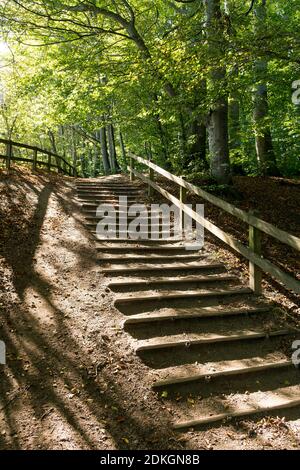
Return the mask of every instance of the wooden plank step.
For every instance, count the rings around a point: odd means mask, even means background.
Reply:
[[[80,185],[76,186],[77,191],[78,190],[84,190],[88,189],[95,190],[120,190],[124,191],[129,190],[140,190],[144,189],[140,186],[122,185],[106,185],[102,184],[104,185]]]
[[[99,205],[99,203],[97,203],[97,199],[94,201],[89,199],[88,201],[84,202],[80,201],[81,206],[82,210],[90,209],[96,209]],[[102,204],[104,199],[105,203],[106,201],[118,209],[119,207],[119,199],[120,198],[111,196],[107,198],[103,198],[103,200],[101,200],[101,204]],[[128,198],[128,203],[135,202],[135,198],[130,198],[129,200]]]
[[[174,429],[184,429],[218,422],[232,418],[244,417],[263,413],[266,414],[276,411],[300,406],[300,389],[299,385],[281,388],[274,391],[260,392],[255,392],[248,395],[245,400],[239,400],[237,404],[227,404],[230,410],[221,413],[199,414],[195,410],[193,414],[190,412],[188,417],[185,417],[176,421],[173,426]]]
[[[125,196],[128,194],[144,194],[144,191],[138,188],[123,189],[121,188],[85,188],[83,189],[81,188],[76,190],[77,193],[92,193],[117,194],[122,194],[120,195]]]
[[[119,198],[116,194],[116,196],[113,195],[107,196],[81,195],[83,196],[76,196],[79,201],[87,202],[87,203],[92,201],[93,202],[98,204],[111,204],[117,202],[119,202]],[[128,204],[132,204],[138,202],[136,198],[137,197],[132,196],[128,198]]]
[[[282,336],[290,334],[292,332],[286,328],[282,330],[267,331],[259,330],[248,330],[238,331],[234,333],[220,334],[220,335],[213,333],[203,335],[201,334],[185,334],[163,337],[157,337],[146,340],[138,341],[136,352],[146,351],[158,349],[163,349],[184,346],[188,346],[206,344],[210,344],[222,342],[227,342],[251,340],[269,337]]]
[[[134,261],[132,262],[139,261],[150,262],[154,260],[163,262],[171,260],[173,262],[185,260],[198,260],[202,259],[206,257],[206,255],[196,254],[189,254],[188,255],[186,251],[184,254],[178,254],[174,255],[174,254],[163,255],[163,256],[159,253],[149,253],[145,255],[137,253],[122,254],[118,255],[117,254],[113,255],[109,254],[105,255],[105,254],[98,255],[97,260],[100,261],[110,262],[127,261]]]
[[[109,194],[111,195],[105,195],[98,197],[97,195],[97,197],[93,195],[92,196],[88,196],[87,203],[86,201],[85,205],[92,205],[96,204],[92,201],[95,200],[95,203],[97,200],[106,201],[111,201],[115,202],[115,201],[119,202],[119,196],[114,194]],[[128,204],[135,203],[136,203],[136,197],[134,196],[128,196],[127,199]],[[80,197],[77,196],[77,199],[83,200],[85,199],[85,195],[83,195]]]
[[[77,196],[79,197],[84,196],[84,197],[88,196],[99,197],[105,196],[103,197],[108,197],[112,196],[117,197],[125,196],[129,197],[130,196],[134,197],[143,196],[143,193],[140,191],[129,191],[125,192],[119,191],[107,191],[99,190],[95,191],[88,190],[84,191],[77,191]]]
[[[116,191],[124,193],[137,192],[141,193],[144,191],[140,188],[136,187],[125,187],[127,188],[121,187],[99,187],[95,186],[93,187],[78,187],[76,188],[77,192],[84,192],[88,191],[95,192],[116,192]]]
[[[136,240],[128,238],[113,238],[105,240],[100,240],[96,239],[96,243],[104,244],[117,243],[122,243],[122,246],[126,246],[127,243],[130,244],[130,249],[133,248],[132,245],[137,245],[143,247],[143,246],[148,247],[155,247],[156,245],[160,246],[163,244],[171,244],[169,243],[176,244],[182,244],[183,242],[182,240],[178,240],[173,238],[154,240],[148,239],[140,240]],[[91,232],[92,234],[96,236],[96,232]]]
[[[84,193],[77,193],[77,197],[81,199],[87,198],[102,199],[119,199],[119,197],[123,196],[127,196],[128,201],[129,200],[135,200],[138,195],[140,194],[136,193],[124,194],[108,192],[110,193],[90,193],[86,192]]]
[[[155,242],[160,242],[164,240],[178,242],[182,241],[182,237],[175,237],[175,235],[172,236],[172,233],[159,231],[158,230],[154,231],[149,230],[148,232],[139,232],[139,237],[141,238],[135,239],[131,239],[137,243],[143,241],[147,241],[147,240]],[[84,222],[84,226],[92,233],[96,232],[97,227],[97,223]],[[113,239],[104,238],[100,236],[97,236],[97,232],[96,234],[98,241],[103,242],[108,241]],[[118,223],[116,233],[119,234]],[[168,238],[162,238],[167,236],[168,234]],[[117,239],[120,241],[122,238]],[[193,250],[188,250],[191,251]]]
[[[114,210],[115,214],[116,214],[117,218],[121,217],[125,218],[126,217],[129,219],[140,217],[141,216],[138,214],[134,214],[134,215],[126,213],[125,211],[121,212],[118,210]],[[95,214],[89,214],[85,216],[85,218],[91,220],[98,219],[104,216],[98,216]],[[152,217],[150,213],[149,213],[147,217],[141,217],[141,221],[147,221],[152,220]],[[159,218],[157,218],[153,219],[156,225],[159,221],[161,224],[162,220]],[[83,212],[86,214],[86,211]]]
[[[225,274],[225,275],[220,274],[218,275],[199,276],[175,277],[170,278],[166,277],[160,277],[156,279],[132,279],[124,281],[120,281],[110,282],[107,286],[112,289],[121,287],[125,288],[154,286],[160,286],[163,284],[169,284],[176,285],[185,284],[218,282],[222,282],[238,280],[237,276],[229,275]]]
[[[221,263],[204,264],[198,264],[200,263],[194,264],[190,263],[189,265],[185,264],[175,263],[170,265],[164,264],[148,266],[150,265],[137,265],[132,267],[128,266],[124,267],[123,266],[110,268],[106,268],[102,269],[102,273],[113,274],[127,274],[131,273],[154,272],[179,271],[204,270],[215,269],[219,269],[224,267]]]
[[[126,297],[125,296],[117,298],[114,303],[116,305],[122,305],[134,302],[146,302],[163,301],[177,299],[182,299],[187,300],[193,298],[222,297],[236,295],[252,294],[254,292],[249,288],[231,288],[233,289],[221,290],[207,290],[185,291],[169,291],[151,292],[139,294],[140,293],[135,293]]]
[[[84,207],[87,205],[83,205],[82,210],[83,213],[86,214],[92,215],[96,215],[96,211],[98,207],[98,205],[94,204],[96,205],[91,205],[91,207]],[[115,210],[117,215],[126,215],[126,211],[122,210],[121,212],[119,209],[119,205],[114,205]],[[152,209],[150,207],[146,206],[148,210]]]
[[[201,308],[193,307],[187,308],[176,308],[164,309],[161,311],[143,313],[130,316],[123,321],[123,325],[136,324],[151,322],[158,322],[162,321],[191,319],[195,318],[202,319],[217,317],[235,316],[242,315],[255,314],[268,312],[271,308],[267,307],[245,308],[232,308],[228,309],[212,307],[203,307]]]
[[[152,385],[153,388],[169,386],[170,385],[179,384],[201,380],[209,377],[213,378],[218,377],[245,374],[289,367],[293,365],[292,361],[286,359],[278,360],[272,360],[256,357],[257,358],[244,359],[240,360],[224,361],[213,363],[197,365],[193,364],[169,368],[160,372],[158,377]]]
[[[145,246],[141,245],[135,246],[130,246],[130,250],[135,251],[156,251],[160,252],[169,251],[182,251],[186,252],[184,245],[172,245],[166,244],[162,246],[149,245]],[[114,251],[121,251],[128,252],[129,247],[124,244],[111,246],[101,244],[96,247],[97,251],[109,250]]]
[[[84,189],[89,188],[97,188],[101,189],[104,188],[111,189],[115,188],[126,189],[141,189],[139,190],[145,189],[141,186],[137,185],[130,185],[125,183],[119,184],[104,183],[98,184],[100,183],[96,183],[92,184],[80,184],[76,186],[77,189],[82,188]]]

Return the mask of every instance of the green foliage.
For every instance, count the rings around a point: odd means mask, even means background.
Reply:
[[[145,143],[151,142],[153,157],[158,163],[188,177],[205,173],[207,169],[204,162],[198,158],[187,159],[186,154],[195,142],[195,135],[190,130],[194,122],[205,121],[217,96],[224,94],[230,96],[230,103],[239,102],[238,128],[232,116],[229,121],[231,160],[234,170],[253,175],[261,171],[256,158],[254,132],[262,132],[253,125],[253,90],[257,82],[254,72],[255,61],[262,58],[269,63],[264,79],[268,86],[269,116],[260,126],[270,125],[278,166],[284,175],[300,174],[299,150],[300,144],[299,126],[300,110],[291,101],[291,83],[300,78],[299,43],[300,17],[298,0],[276,0],[267,3],[268,13],[263,31],[257,32],[254,27],[255,14],[246,15],[250,3],[239,0],[222,2],[223,26],[222,47],[211,48],[205,38],[205,22],[203,2],[199,1],[184,3],[160,0],[101,1],[43,0],[37,2],[32,0],[0,1],[0,13],[3,38],[10,46],[12,52],[6,52],[1,73],[1,86],[4,90],[5,105],[1,106],[0,129],[2,135],[48,147],[50,146],[49,131],[53,132],[58,150],[73,160],[75,145],[79,165],[87,176],[104,170],[97,160],[101,145],[92,138],[100,127],[112,123],[115,128],[118,158],[121,166],[125,167],[117,132],[121,129],[126,147],[141,155],[145,155]],[[219,87],[206,87],[206,80],[217,65],[226,67],[226,81],[220,81]],[[219,42],[220,36],[216,27],[214,40]]]

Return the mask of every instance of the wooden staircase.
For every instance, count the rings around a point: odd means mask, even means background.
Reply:
[[[110,278],[109,287],[116,294],[115,305],[124,316],[123,327],[133,338],[136,352],[148,367],[153,389],[169,401],[174,417],[174,429],[184,429],[222,421],[235,417],[245,417],[258,413],[263,414],[300,405],[299,372],[284,352],[292,345],[293,333],[265,299],[255,296],[242,280],[228,273],[225,266],[204,249],[199,252],[186,251],[183,243],[172,239],[152,241],[148,240],[128,240],[117,238],[108,240],[96,240],[100,269]],[[78,179],[77,190],[88,229],[95,235],[97,223],[96,209],[100,203],[111,203],[118,209],[118,196],[128,196],[129,203],[146,201],[143,187],[120,176],[91,181]]]

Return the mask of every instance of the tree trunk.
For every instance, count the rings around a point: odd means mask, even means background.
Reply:
[[[71,127],[72,145],[72,159],[73,165],[75,169],[75,173],[76,172],[77,164],[77,138],[74,127]]]
[[[226,76],[226,71],[225,67],[219,67],[212,70],[209,79],[209,87],[212,91],[213,96],[216,94],[213,105],[208,118],[208,133],[210,156],[210,167],[212,177],[222,184],[229,184],[231,181],[231,172],[229,156],[228,117],[228,99],[227,92],[223,91],[223,86]],[[220,4],[220,0],[204,0],[206,12],[206,30],[210,53],[212,60],[216,62],[223,57],[222,44],[223,33],[222,18]]]
[[[109,174],[111,170],[108,153],[107,146],[106,127],[104,126],[100,128],[99,134],[101,145],[101,150],[103,162],[104,172],[105,174]]]
[[[279,171],[277,166],[275,153],[274,151],[270,126],[268,120],[269,111],[268,98],[268,92],[266,82],[268,67],[267,59],[260,59],[255,62],[254,71],[256,80],[256,84],[254,92],[254,106],[253,117],[255,129],[255,145],[257,158],[261,171],[264,175],[275,176],[279,175]],[[256,33],[260,35],[264,33],[267,13],[266,8],[266,0],[259,0],[256,4],[254,12],[256,18],[255,29]]]
[[[127,161],[126,150],[124,142],[123,135],[121,129],[119,129],[119,141],[121,149],[122,156],[125,167],[127,167]]]
[[[53,131],[49,129],[48,132],[48,134],[51,146],[52,152],[56,155],[57,155],[57,150],[55,137]],[[56,156],[55,156],[56,164],[58,169],[58,173],[63,173],[63,171],[61,168],[61,163],[62,163],[58,157]]]
[[[112,124],[109,124],[107,127],[108,135],[109,151],[111,168],[113,173],[116,173],[120,168],[117,159],[115,140],[114,128]]]
[[[94,176],[96,177],[100,175],[101,173],[101,166],[100,159],[99,148],[97,142],[95,142],[94,145]],[[97,130],[95,133],[95,139],[100,141],[100,139]]]

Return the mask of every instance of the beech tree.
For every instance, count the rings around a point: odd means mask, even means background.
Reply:
[[[10,46],[10,56],[1,72],[1,89],[5,87],[5,102],[1,105],[0,122],[2,135],[50,147],[49,131],[53,134],[57,149],[93,175],[100,171],[109,173],[125,167],[126,148],[146,157],[145,142],[151,143],[152,158],[162,166],[190,178],[210,174],[218,183],[231,183],[231,169],[253,174],[296,174],[300,169],[298,156],[300,149],[298,108],[292,103],[292,83],[300,78],[299,40],[299,8],[296,0],[250,0],[246,2],[241,0],[140,0],[39,0],[0,0],[0,22],[3,38]]]

